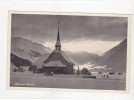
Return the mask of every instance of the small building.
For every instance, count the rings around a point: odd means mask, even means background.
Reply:
[[[24,71],[29,71],[30,66],[21,66],[18,68],[20,68]]]

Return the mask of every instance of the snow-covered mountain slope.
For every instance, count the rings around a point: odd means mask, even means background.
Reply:
[[[12,37],[11,40],[11,53],[17,56],[31,61],[32,62],[36,61],[36,60],[42,56],[42,55],[46,53],[50,53],[51,52],[50,48],[46,47],[41,44],[35,42],[29,41],[31,40],[24,39],[20,37]]]

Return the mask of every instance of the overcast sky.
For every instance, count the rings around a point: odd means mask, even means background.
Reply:
[[[92,50],[91,51],[87,50],[85,51],[94,52],[102,52],[100,51],[105,52],[107,48],[108,49],[116,45],[127,37],[127,18],[123,17],[105,17],[85,16],[73,16],[45,15],[33,15],[19,14],[16,14],[12,15],[12,31],[11,29],[12,36],[17,36],[29,39],[43,44],[52,48],[54,48],[54,44],[56,39],[58,26],[58,22],[60,22],[60,35],[63,48],[67,50],[71,50],[72,47],[72,51],[84,51],[84,49],[89,49],[92,47],[90,46],[88,48],[88,46],[81,50],[82,49],[78,48],[76,49],[77,45],[79,48],[80,44],[80,43],[84,43],[80,45],[83,46],[89,44],[87,45],[96,45],[97,48],[97,44],[100,43],[107,45],[102,49],[106,49],[102,51],[101,49],[95,48]],[[70,46],[72,45],[73,47]]]

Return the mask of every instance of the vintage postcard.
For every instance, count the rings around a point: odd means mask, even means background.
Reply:
[[[76,90],[94,90],[123,91],[125,92],[129,90],[130,52],[130,44],[131,16],[122,14],[98,14],[76,13],[63,13],[41,12],[27,12],[9,11],[9,19],[8,26],[9,24],[8,45],[8,52],[7,83],[8,89],[43,89],[62,89],[66,90],[71,89]]]

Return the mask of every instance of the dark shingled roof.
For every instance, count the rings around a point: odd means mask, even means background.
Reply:
[[[44,62],[43,66],[52,67],[57,67],[55,66],[61,67],[65,67],[67,65],[65,65],[59,60],[57,61],[51,61],[45,64]]]
[[[74,65],[74,63],[71,59],[71,58],[68,57],[64,51],[55,49],[53,52],[58,53],[60,53],[67,62]]]
[[[38,67],[36,68],[40,68],[38,69],[42,68],[43,64],[43,62],[47,60],[52,53],[59,53],[60,53],[67,62],[73,65],[74,65],[75,62],[74,62],[66,55],[64,51],[55,49],[53,52],[48,54],[45,54],[41,57],[35,62],[32,64]],[[57,63],[57,67],[59,64],[60,67],[64,67],[65,65],[59,60],[55,61],[51,61],[48,63],[47,64],[48,66],[52,65],[50,66],[56,66]]]

